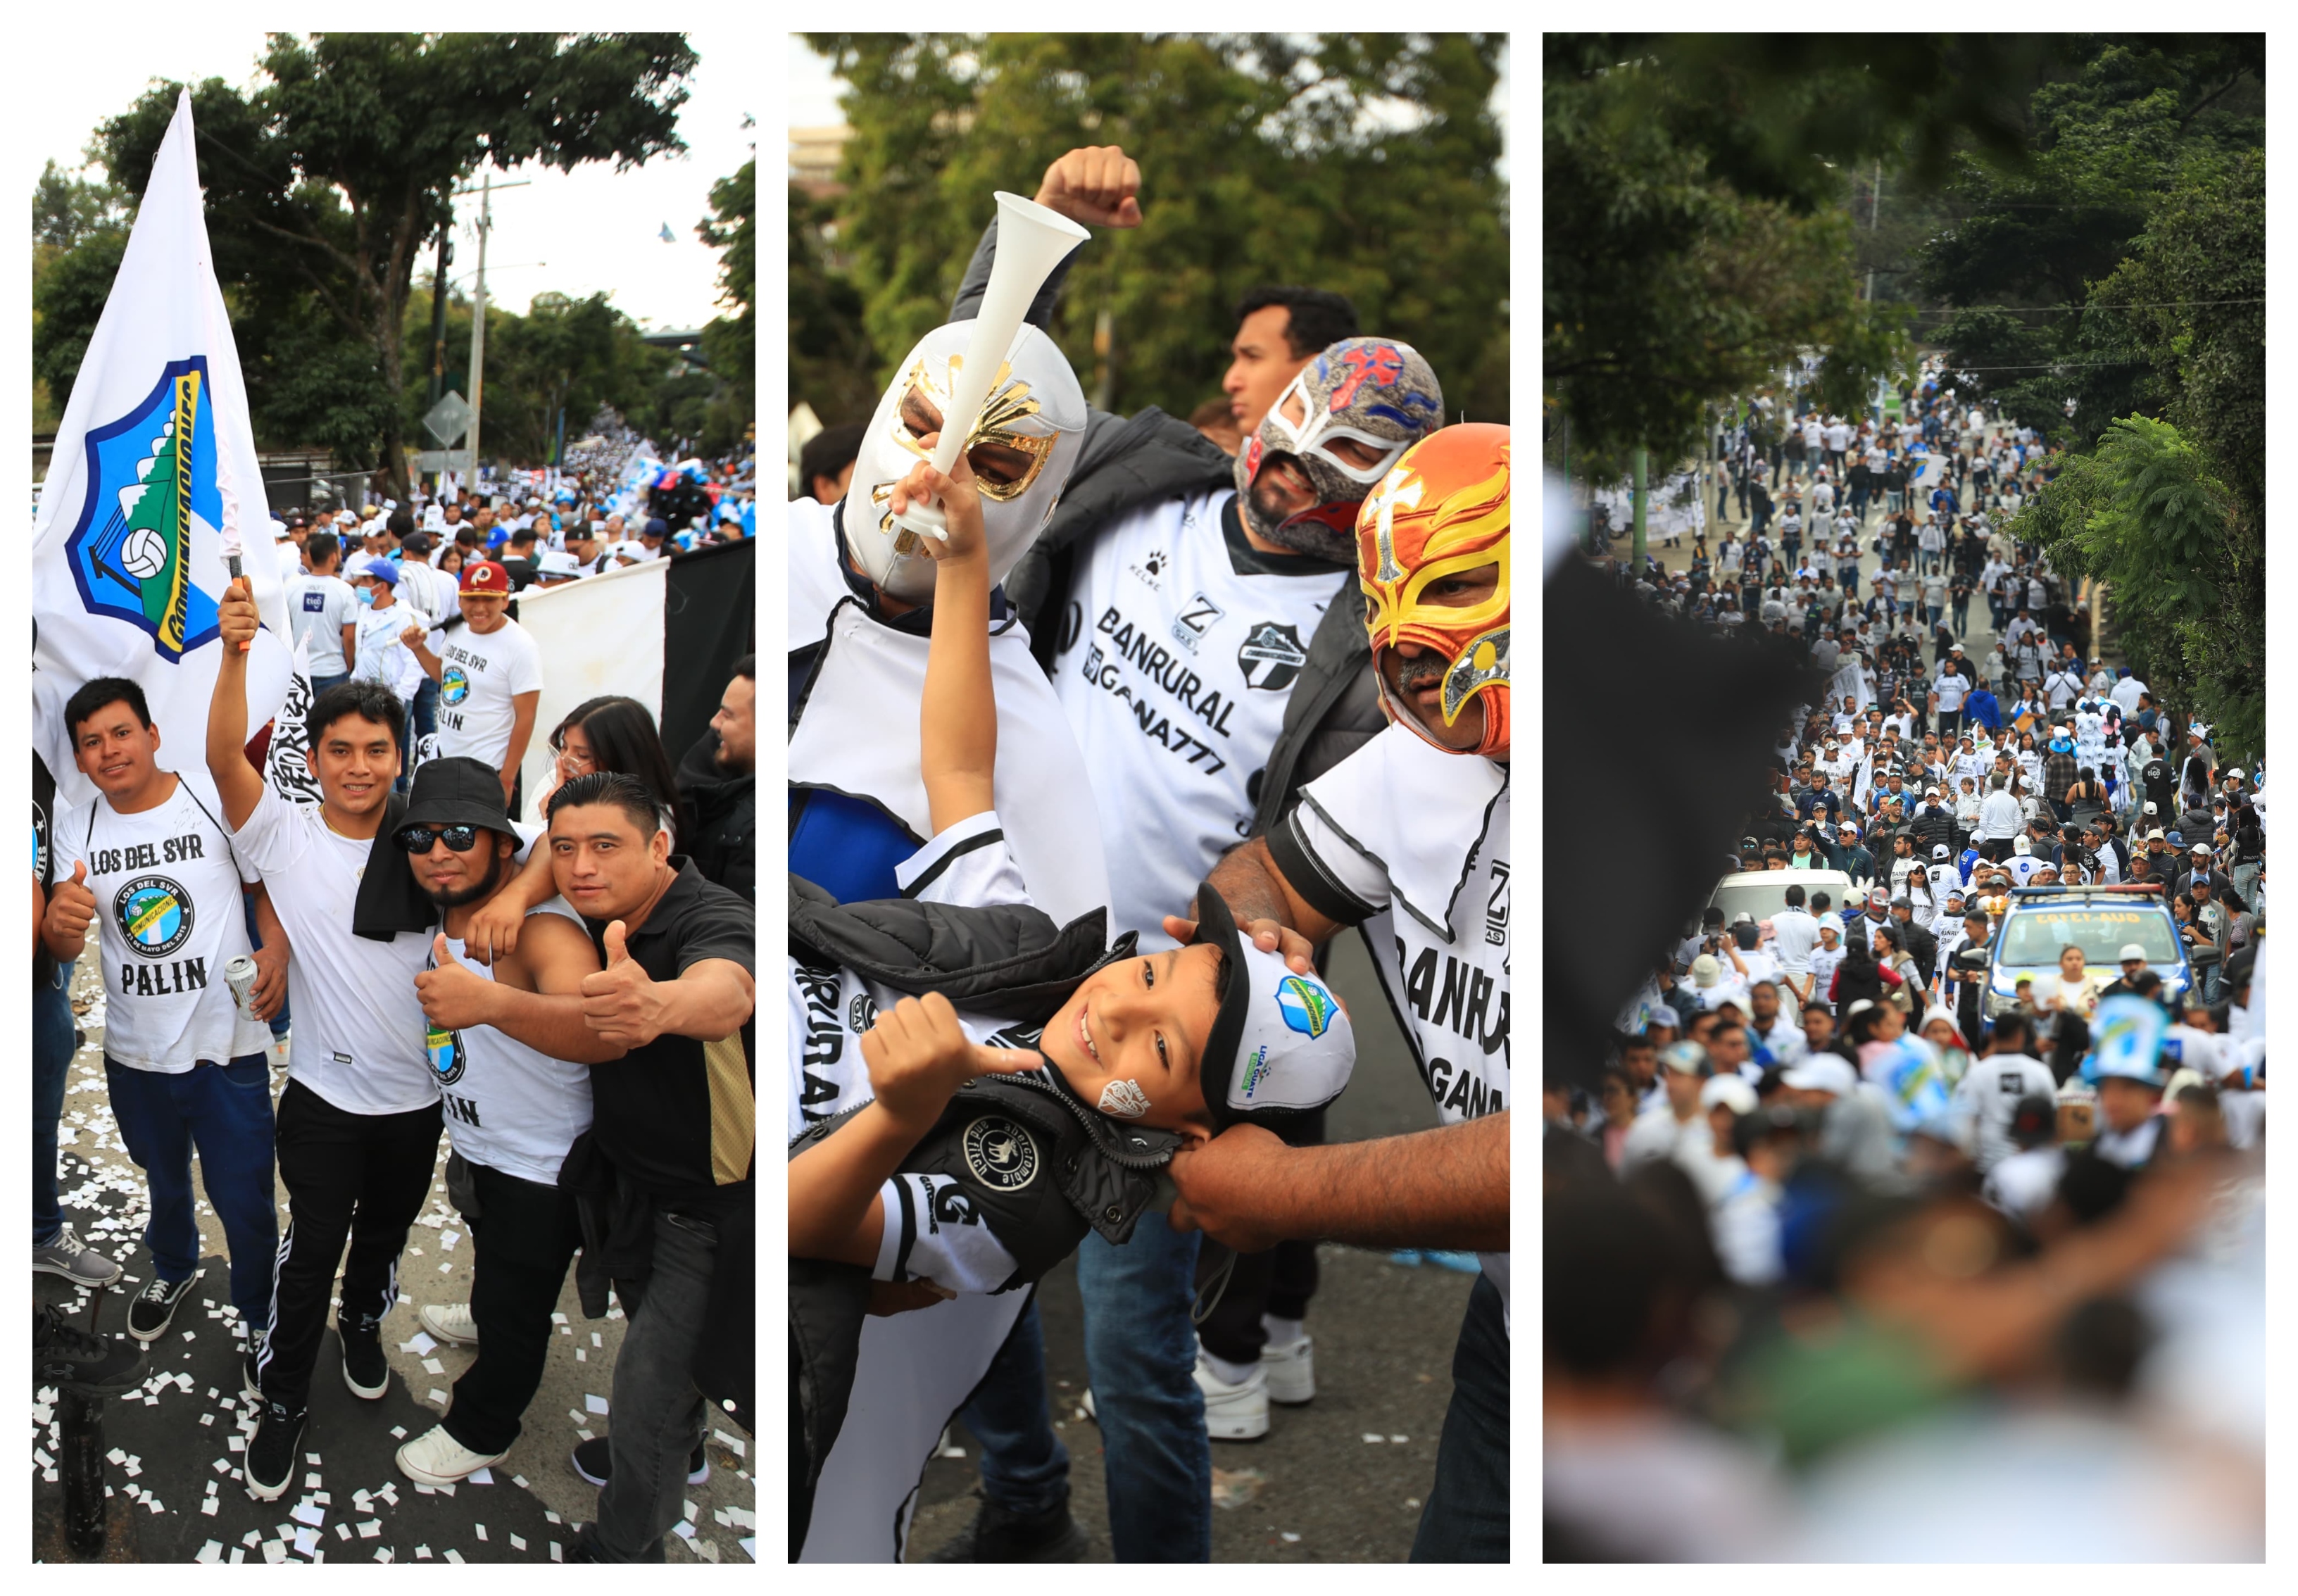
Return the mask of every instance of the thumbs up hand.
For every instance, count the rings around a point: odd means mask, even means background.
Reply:
[[[581,983],[585,1026],[607,1041],[630,1050],[650,1043],[666,1030],[667,1004],[662,986],[650,980],[641,966],[628,955],[625,923],[619,920],[608,923],[602,939],[608,963],[600,972],[585,977]]]
[[[87,872],[85,860],[75,862],[73,877],[52,889],[43,934],[54,953],[59,947],[70,948],[75,955],[84,940],[96,907],[94,894],[85,886]]]
[[[435,967],[419,973],[415,979],[417,994],[428,1022],[446,1030],[462,1030],[493,1023],[494,982],[475,973],[452,955],[442,931],[434,935],[432,954]]]

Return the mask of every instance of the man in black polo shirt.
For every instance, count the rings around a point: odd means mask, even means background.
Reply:
[[[575,1560],[663,1562],[665,1535],[680,1518],[690,1452],[703,1436],[711,1398],[748,1425],[754,1360],[755,914],[751,906],[671,854],[667,816],[644,785],[619,772],[579,775],[551,796],[550,843],[556,884],[597,940],[606,968],[583,980],[584,1022],[603,1039],[627,1049],[621,1061],[592,1066],[594,1129],[570,1153],[562,1182],[596,1193],[602,1166],[618,1191],[605,1249],[630,1322],[615,1368],[608,1470],[596,1520],[583,1529]]]

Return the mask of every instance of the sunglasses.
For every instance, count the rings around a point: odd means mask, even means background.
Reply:
[[[432,851],[434,842],[443,840],[450,849],[457,853],[467,853],[475,846],[481,828],[465,823],[439,828],[418,825],[405,826],[394,834],[394,840],[409,854],[420,856]]]

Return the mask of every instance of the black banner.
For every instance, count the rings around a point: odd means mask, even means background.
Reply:
[[[755,542],[748,539],[673,557],[665,575],[661,737],[674,767],[707,730],[738,658],[755,652]]]

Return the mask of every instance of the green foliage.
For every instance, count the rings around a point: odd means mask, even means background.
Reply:
[[[129,203],[128,195],[113,182],[68,176],[49,160],[33,192],[33,237],[36,246],[49,246],[59,252],[70,252],[97,233],[123,229]]]
[[[1692,449],[1713,405],[1767,384],[1808,350],[1823,353],[1816,398],[1846,411],[1863,408],[1878,377],[1903,381],[1914,364],[1907,305],[1863,300],[1863,256],[1876,242],[1853,223],[1851,170],[1864,181],[1878,159],[1920,184],[1948,171],[1955,151],[1971,142],[2004,161],[2021,155],[2021,97],[2051,50],[2048,38],[1752,34],[1708,36],[1546,35],[1543,84],[1543,375],[1555,409],[1569,421],[1575,464],[1601,478],[1617,475],[1630,449],[1643,443],[1663,458]]]
[[[875,406],[881,382],[876,354],[866,329],[863,296],[831,250],[826,230],[835,226],[832,208],[792,185],[787,190],[788,229],[787,332],[789,367],[787,409],[806,400],[828,425],[866,418]]]
[[[1095,315],[1109,311],[1115,327],[1114,408],[1128,412],[1153,403],[1183,415],[1218,393],[1236,298],[1256,284],[1298,283],[1346,294],[1367,330],[1410,342],[1437,370],[1451,413],[1507,420],[1507,194],[1497,172],[1500,134],[1489,105],[1504,39],[1490,35],[1152,36],[1110,34],[948,36],[809,35],[847,82],[846,193],[834,205],[835,249],[861,306],[861,328],[840,327],[846,294],[824,257],[820,223],[801,237],[804,198],[792,195],[791,394],[834,421],[867,413],[885,374],[855,384],[854,365],[894,357],[942,321],[998,188],[1033,195],[1046,166],[1073,146],[1117,144],[1142,167],[1142,227],[1097,232],[1079,254],[1052,331],[1091,387]]]
[[[403,326],[421,246],[450,222],[453,189],[484,162],[504,168],[531,161],[562,169],[609,161],[620,170],[683,148],[674,129],[696,56],[678,34],[343,34],[273,35],[261,63],[267,80],[248,95],[215,78],[193,89],[200,171],[217,271],[231,309],[259,433],[280,442],[323,442],[362,465],[381,455],[403,496],[407,408]],[[179,85],[161,83],[97,131],[94,153],[122,188],[140,194],[175,107]],[[40,317],[34,354],[51,374],[75,337],[83,347],[95,322],[62,317],[88,304],[95,262]]]
[[[2211,469],[2207,452],[2168,421],[2129,416],[2107,426],[2092,454],[2079,456],[2011,524],[2013,535],[2039,542],[2061,571],[2106,581],[2123,652],[2164,702],[2197,714],[2218,728],[2222,756],[2249,762],[2263,752],[2262,602],[2245,613],[2244,595],[2263,579],[2262,552],[2244,536],[2237,497]]]
[[[756,360],[754,306],[756,256],[756,162],[753,159],[732,177],[719,180],[711,189],[712,215],[696,227],[705,243],[722,250],[720,282],[723,313],[702,328],[702,352],[720,386],[709,403],[698,433],[704,451],[715,454],[731,450],[754,425]]]

